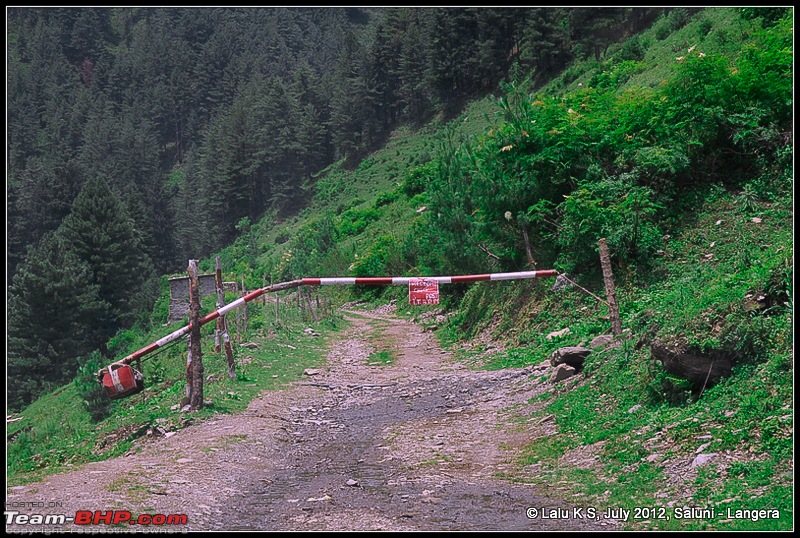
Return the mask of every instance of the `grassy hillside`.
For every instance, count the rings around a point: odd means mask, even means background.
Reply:
[[[519,468],[505,478],[556,488],[561,496],[597,508],[642,506],[672,509],[685,506],[781,510],[780,520],[726,519],[642,519],[628,523],[631,528],[773,530],[791,528],[793,513],[793,296],[792,171],[787,167],[770,182],[754,176],[688,186],[675,203],[646,270],[621,263],[614,266],[622,323],[628,337],[616,348],[591,353],[582,376],[560,384],[534,405],[531,423],[554,422],[557,432],[534,441],[515,454]],[[322,172],[308,192],[310,204],[291,217],[272,215],[242,227],[240,239],[219,253],[228,279],[244,279],[248,288],[304,276],[361,276],[429,274],[439,268],[421,238],[431,220],[428,177],[448,147],[486,140],[487,132],[503,123],[503,111],[492,97],[470,104],[455,121],[397,130],[385,146],[352,168],[340,161]],[[43,473],[125,452],[133,439],[158,425],[170,430],[214,413],[240,410],[258,391],[298,377],[302,370],[322,360],[323,344],[344,323],[334,314],[317,323],[299,319],[298,311],[275,323],[270,307],[253,305],[246,339],[260,344],[257,350],[236,349],[240,359],[253,357],[234,382],[222,376],[207,391],[214,404],[190,419],[171,410],[183,392],[180,345],[144,367],[152,391],[113,405],[111,417],[95,425],[78,397],[79,384],[68,386],[37,401],[20,414],[23,420],[9,424],[9,471],[11,484],[30,481]],[[443,295],[444,306],[458,312],[438,334],[476,368],[507,368],[539,363],[562,345],[584,345],[610,328],[606,306],[576,287],[551,290],[552,282],[528,281],[453,287]],[[743,20],[734,8],[709,8],[692,17],[676,15],[659,20],[650,30],[608,49],[604,60],[577,63],[536,93],[565,100],[586,87],[613,87],[618,94],[638,88],[660,89],[672,78],[687,52],[734,55],[747,48],[760,22]],[[700,391],[653,360],[649,346],[654,340],[702,352],[724,349],[737,355],[731,376]],[[162,326],[166,316],[166,286],[148,328],[119,335],[112,348],[121,357],[174,330]],[[324,291],[334,305],[356,298],[379,302],[406,295],[400,288],[362,290],[338,288]],[[596,267],[572,275],[581,285],[602,297],[603,289]],[[325,335],[322,340],[304,338],[301,329],[310,325]],[[690,467],[699,453],[715,455],[706,466]],[[212,374],[223,372],[223,359],[209,358]],[[568,335],[550,341],[545,335],[569,327]],[[212,259],[201,260],[201,270],[211,270]],[[590,454],[591,466],[573,463]]]

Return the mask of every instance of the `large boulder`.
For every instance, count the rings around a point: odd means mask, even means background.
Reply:
[[[577,370],[581,369],[586,358],[592,351],[588,348],[577,346],[570,346],[560,348],[554,351],[551,356],[550,362],[552,366],[557,366],[563,364],[569,365]]]
[[[566,364],[560,364],[553,372],[551,375],[550,380],[551,383],[555,383],[569,378],[577,374],[577,370],[574,368]]]
[[[710,387],[722,378],[730,375],[733,361],[733,357],[720,352],[709,354],[702,354],[691,349],[684,349],[679,347],[672,349],[667,345],[662,343],[654,343],[650,345],[652,357],[656,360],[660,361],[668,372],[678,377],[689,380],[692,384],[695,390],[701,390],[705,387]]]

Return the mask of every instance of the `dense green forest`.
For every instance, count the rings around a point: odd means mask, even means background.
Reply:
[[[611,43],[644,28],[667,10],[659,8],[391,8],[294,9],[290,8],[8,8],[7,13],[7,253],[10,404],[16,407],[75,373],[79,358],[95,348],[105,352],[109,336],[145,317],[156,295],[157,275],[183,270],[187,258],[202,258],[231,242],[264,214],[291,215],[310,201],[319,172],[333,162],[352,164],[382,143],[398,125],[421,125],[435,117],[451,117],[470,99],[496,90],[513,65],[540,84],[577,58],[600,57]]]

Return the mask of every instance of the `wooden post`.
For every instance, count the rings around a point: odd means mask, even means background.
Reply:
[[[311,301],[311,293],[309,288],[305,286],[305,298],[307,306],[313,321],[318,321],[316,313],[313,308]],[[303,289],[303,287],[300,288]]]
[[[191,362],[191,372],[187,371],[187,375],[191,374],[191,392],[189,405],[191,410],[197,410],[202,409],[204,397],[203,394],[203,377],[204,371],[202,362],[201,341],[200,306],[200,297],[198,279],[197,260],[189,260],[188,270],[190,285],[189,291],[190,299],[190,314],[189,319],[191,327],[189,334],[190,340]]]
[[[612,333],[616,336],[620,335],[622,331],[617,300],[616,302],[615,288],[609,253],[605,238],[602,238],[598,241],[601,265],[606,291],[612,328]]]
[[[227,321],[226,316],[221,316],[217,318],[215,334],[215,352],[219,353],[220,349],[220,337],[222,338],[228,365],[228,374],[231,380],[235,380],[235,363],[229,335],[227,329]],[[215,259],[217,301],[216,305],[218,310],[225,305],[223,284],[220,259],[217,255]]]
[[[274,295],[275,299],[275,319],[276,323],[279,323],[279,316],[280,300],[279,295],[276,291]],[[272,286],[272,278],[270,278],[270,286]]]
[[[192,352],[191,339],[190,335],[186,335],[187,351],[187,356],[186,379],[186,395],[185,399],[181,401],[181,407],[188,405],[191,400],[193,380],[192,363]]]

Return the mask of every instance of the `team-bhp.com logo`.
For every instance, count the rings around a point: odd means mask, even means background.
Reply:
[[[124,525],[163,526],[186,525],[188,521],[187,514],[173,514],[169,515],[159,514],[142,514],[136,517],[129,511],[77,511],[73,517],[65,514],[25,514],[15,511],[5,510],[6,525],[63,525],[70,523],[77,525],[93,526],[102,525]]]

